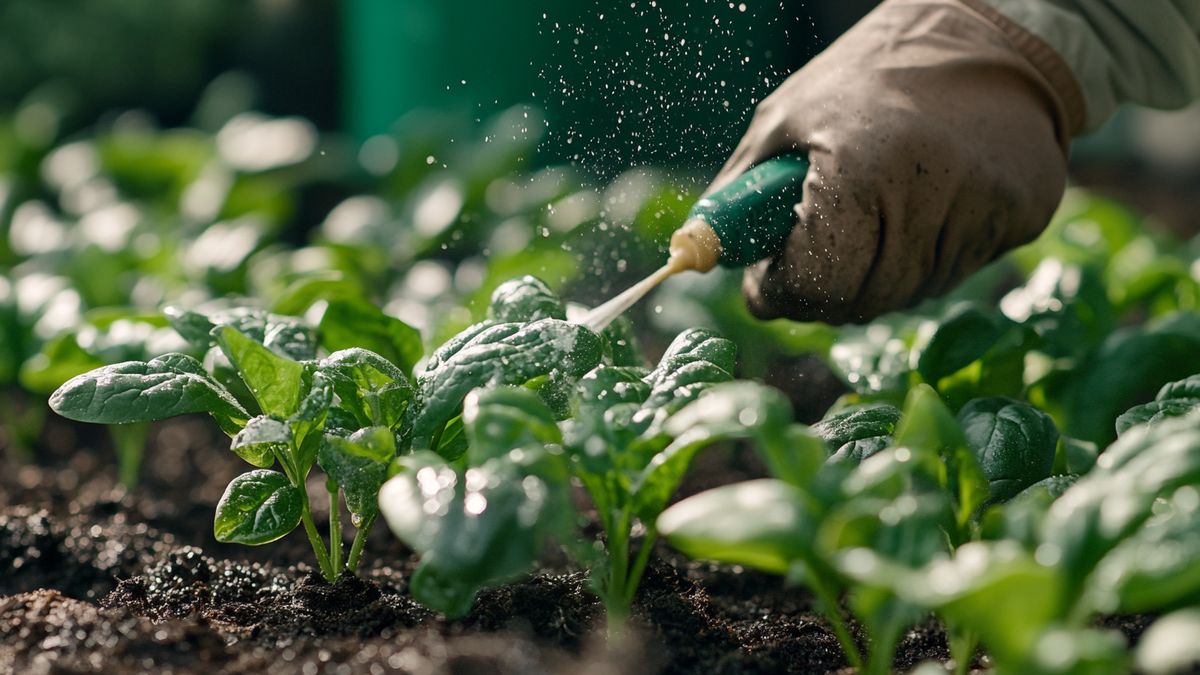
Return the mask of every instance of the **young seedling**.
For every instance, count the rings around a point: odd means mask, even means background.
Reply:
[[[322,359],[315,358],[318,341],[315,332],[297,320],[248,308],[207,314],[168,309],[175,330],[207,353],[208,368],[191,356],[171,353],[145,362],[132,361],[99,368],[71,379],[51,395],[50,406],[68,419],[116,425],[138,425],[186,413],[207,412],[232,438],[231,450],[257,469],[233,479],[216,507],[214,534],[217,541],[259,545],[275,541],[302,524],[323,576],[331,581],[345,569],[355,571],[366,536],[377,512],[375,497],[396,452],[396,435],[415,392],[406,375],[392,362],[364,349],[339,350]],[[328,546],[320,537],[310,507],[307,478],[314,464],[325,470],[331,502]],[[343,556],[339,500],[343,495],[358,529],[348,557]]]

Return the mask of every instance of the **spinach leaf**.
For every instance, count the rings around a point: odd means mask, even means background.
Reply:
[[[220,542],[259,545],[274,541],[286,535],[301,522],[303,496],[300,488],[293,486],[283,473],[259,469],[241,475],[231,481],[217,505],[214,523],[214,537]]]
[[[292,434],[286,423],[271,417],[261,415],[250,419],[242,430],[238,432],[231,442],[231,450],[247,462],[259,468],[268,468],[274,464],[276,456],[287,452],[293,441]]]
[[[710,490],[682,501],[665,510],[657,521],[658,529],[672,546],[691,558],[743,565],[775,574],[787,574],[797,562],[814,557],[811,547],[816,537],[821,510],[806,493],[782,481],[770,478],[732,484]]]
[[[1067,417],[1063,432],[1070,436],[1094,442],[1101,446],[1107,445],[1115,435],[1113,420],[1133,405],[1149,400],[1158,389],[1183,375],[1200,371],[1200,316],[1181,312],[1141,326],[1116,330],[1082,363],[1064,395]]]
[[[129,362],[106,366],[72,378],[50,396],[50,407],[68,419],[105,424],[116,424],[153,421],[188,413],[209,412],[226,431],[236,432],[250,416],[229,393],[208,375],[197,360],[182,354],[169,354],[146,362]]]
[[[830,463],[847,462],[855,465],[891,445],[895,428],[901,416],[901,410],[885,403],[858,407],[830,415],[811,427],[814,434],[822,438],[834,451],[829,459]]]
[[[434,370],[424,372],[418,382],[421,406],[411,411],[411,428],[412,446],[416,449],[431,449],[446,424],[459,413],[463,399],[470,390],[485,385],[520,384],[558,370],[571,377],[579,377],[598,364],[601,356],[601,339],[586,328],[554,319],[543,319],[524,326],[509,323],[493,326],[476,334],[451,355],[444,358]]]
[[[492,459],[459,473],[434,454],[422,451],[398,460],[399,472],[384,485],[379,496],[380,508],[393,533],[421,556],[421,562],[410,583],[410,593],[419,601],[452,617],[468,612],[479,589],[504,582],[527,572],[549,538],[562,527],[569,512],[564,468],[560,460],[537,448],[524,448],[518,453]]]
[[[328,377],[338,398],[338,407],[355,418],[358,428],[370,426],[398,427],[415,395],[415,391],[405,374],[391,362],[373,352],[358,347],[337,351],[317,363],[317,371]]]
[[[463,422],[467,436],[469,452],[468,463],[472,466],[478,466],[491,459],[503,456],[514,448],[535,447],[561,443],[562,436],[554,418],[539,398],[527,389],[511,387],[500,387],[473,391],[464,402]]]
[[[1130,536],[1152,516],[1155,502],[1182,487],[1200,483],[1200,427],[1194,414],[1150,427],[1138,427],[1129,431],[1101,455],[1096,467],[1056,500],[1048,511],[1042,530],[1042,539],[1050,543],[1064,568],[1071,571],[1065,600],[1071,604],[1079,597],[1096,565],[1115,547]]]
[[[304,368],[301,364],[277,354],[233,327],[224,326],[213,329],[213,337],[251,391],[264,413],[285,418],[296,412],[300,401]]]
[[[367,350],[383,357],[405,373],[410,373],[422,355],[423,349],[420,333],[404,322],[388,315],[371,303],[358,299],[335,299],[329,301],[318,326],[320,333],[320,343],[331,352],[354,348]]]
[[[200,349],[206,350],[217,344],[215,328],[230,326],[283,357],[295,360],[311,359],[316,355],[317,341],[315,332],[300,319],[269,313],[257,308],[238,307],[207,312],[190,310],[169,306],[162,311],[172,327],[186,340]]]
[[[323,470],[342,490],[355,527],[361,527],[375,517],[378,512],[378,495],[387,475],[388,466],[396,454],[395,437],[389,429],[382,427],[367,427],[359,430],[346,438],[326,434],[318,452],[317,460]]]
[[[1058,439],[1057,429],[1048,415],[1027,404],[1001,397],[974,399],[960,410],[958,419],[968,444],[975,455],[988,482],[988,503],[1006,501],[1027,487],[1049,476],[1053,467]]]
[[[1153,402],[1133,407],[1118,417],[1116,421],[1116,430],[1118,437],[1134,426],[1143,425],[1154,425],[1165,419],[1184,416],[1195,410],[1200,409],[1200,373],[1176,382],[1169,383],[1161,387]]]
[[[531,322],[543,319],[555,319],[563,321],[567,319],[565,306],[555,293],[541,280],[529,275],[509,280],[499,285],[492,294],[489,309],[489,319],[498,323]]]

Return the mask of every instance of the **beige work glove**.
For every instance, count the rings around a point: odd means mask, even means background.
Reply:
[[[757,317],[858,323],[945,292],[1003,252],[1035,238],[1047,224],[1064,190],[1068,139],[1082,119],[1079,91],[1067,69],[1043,43],[995,14],[986,16],[963,0],[888,0],[785,82],[758,106],[747,132],[710,189],[715,189],[764,159],[790,152],[807,152],[811,162],[796,223],[783,252],[746,270],[743,289],[749,308]]]

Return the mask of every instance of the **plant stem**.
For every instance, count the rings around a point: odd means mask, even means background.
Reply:
[[[862,670],[863,658],[858,646],[851,635],[836,597],[813,568],[809,565],[805,565],[805,582],[813,591],[822,606],[824,615],[840,644],[850,665],[856,669]]]
[[[971,630],[953,627],[949,628],[949,647],[951,656],[955,664],[955,675],[967,675],[970,670],[970,665],[975,653],[978,640],[977,635]]]
[[[630,517],[627,511],[623,511],[612,529],[608,532],[609,566],[610,576],[604,599],[607,617],[608,637],[611,646],[621,638],[629,610],[629,605],[626,601],[626,575],[628,571],[629,529]]]
[[[889,628],[885,631],[878,631],[881,635],[871,635],[871,639],[866,666],[863,672],[867,675],[887,675],[892,672],[893,656],[898,632]]]
[[[340,505],[339,501],[340,495],[340,488],[331,481],[327,481],[327,487],[330,497],[329,517],[330,539],[329,553],[330,557],[330,567],[335,578],[340,574],[343,568],[342,556],[343,546],[341,530]]]
[[[377,514],[372,514],[363,520],[359,526],[352,545],[347,562],[347,568],[352,572],[356,572],[359,564],[360,557],[368,535]]]
[[[654,547],[657,535],[656,526],[651,524],[647,529],[636,558],[631,569],[626,578],[626,593],[624,597],[624,603],[627,608],[632,606],[640,581]]]
[[[117,454],[119,482],[129,490],[135,489],[139,481],[140,469],[149,428],[149,423],[133,423],[113,425],[108,428]]]
[[[328,554],[317,530],[311,513],[308,496],[302,484],[300,488],[302,499],[302,522],[317,559],[318,565],[326,580],[332,582],[336,577],[331,567]]]

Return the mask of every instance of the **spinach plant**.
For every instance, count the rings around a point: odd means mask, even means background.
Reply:
[[[593,572],[593,587],[606,607],[611,633],[620,633],[656,541],[655,522],[699,449],[716,441],[759,433],[781,459],[784,439],[774,432],[785,427],[791,413],[780,394],[746,383],[729,384],[735,354],[731,343],[699,328],[678,335],[654,370],[628,364],[628,351],[608,348],[626,338],[612,333],[560,342],[574,351],[590,340],[605,342],[603,362],[583,374],[574,368],[579,359],[565,359],[560,378],[534,379],[537,389],[504,387],[527,379],[543,358],[538,349],[507,357],[508,346],[496,349],[520,377],[480,380],[475,364],[460,373],[472,374],[469,383],[446,385],[462,375],[445,374],[481,336],[522,334],[484,324],[467,330],[430,359],[423,386],[456,393],[489,383],[468,396],[461,420],[462,451],[448,451],[445,439],[453,422],[438,433],[415,421],[413,431],[414,455],[398,460],[379,500],[392,531],[421,555],[421,566],[410,587],[416,599],[451,615],[467,612],[478,590],[527,571],[546,540],[585,539],[572,531],[566,488],[571,477],[579,481],[590,496],[605,535],[601,556],[583,546],[572,550]],[[510,289],[497,294],[492,317],[521,319],[559,311],[542,293],[521,299]],[[442,403],[434,399],[413,418],[419,420]],[[435,428],[445,422],[450,413],[437,412]],[[551,319],[539,319],[522,330],[527,331]],[[463,531],[471,532],[470,545],[463,543]]]
[[[257,545],[273,542],[302,524],[324,576],[332,580],[345,569],[356,570],[368,532],[378,512],[377,494],[395,457],[419,450],[416,461],[431,454],[450,460],[461,458],[467,446],[462,415],[463,399],[475,387],[510,384],[535,386],[551,402],[560,397],[563,384],[593,368],[602,358],[601,337],[562,319],[566,310],[541,281],[528,277],[502,285],[495,295],[489,318],[438,349],[417,377],[409,376],[422,349],[415,331],[363,301],[329,301],[322,321],[315,328],[298,319],[247,307],[213,311],[165,310],[173,328],[205,357],[203,361],[181,353],[101,367],[72,378],[51,396],[51,407],[68,418],[106,424],[139,424],[187,413],[206,412],[232,437],[231,450],[257,468],[233,480],[215,509],[214,534],[218,541]],[[306,479],[315,465],[324,471],[331,503],[328,546],[322,539],[311,512]],[[343,500],[357,530],[348,554],[344,555],[339,502]],[[391,357],[348,344],[352,333]]]
[[[908,398],[898,424],[893,409],[877,407],[836,414],[811,433],[797,428],[792,434],[816,442],[791,444],[792,466],[808,468],[781,473],[778,459],[768,460],[776,478],[729,485],[684,499],[661,514],[657,524],[671,544],[690,556],[755,567],[806,585],[816,596],[851,665],[870,673],[889,672],[896,643],[905,629],[920,618],[924,609],[892,588],[889,579],[900,572],[918,570],[974,536],[977,513],[987,497],[987,479],[953,415],[929,387],[917,387]],[[849,607],[870,636],[867,653],[860,651],[838,602],[845,593]],[[967,662],[975,644],[972,632],[952,629],[952,649],[961,662]],[[860,454],[844,449],[857,441],[890,437],[883,449]],[[828,450],[821,437],[831,439]]]

